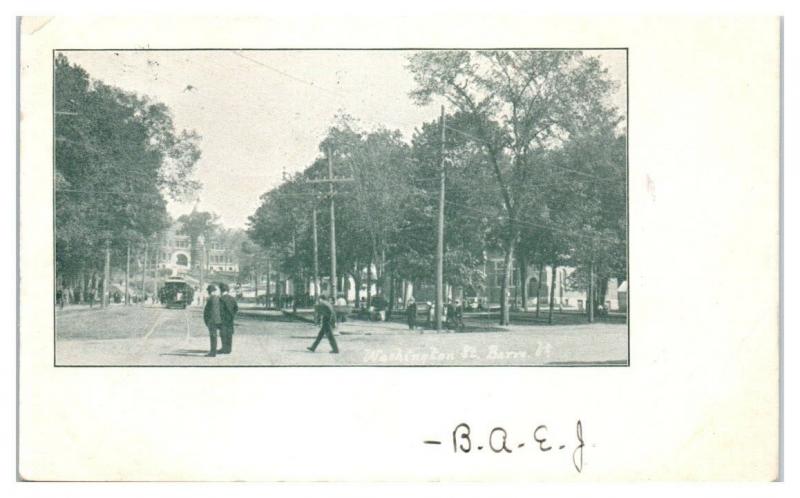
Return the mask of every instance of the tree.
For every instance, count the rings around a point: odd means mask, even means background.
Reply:
[[[337,270],[341,275],[351,275],[356,282],[358,293],[362,279],[370,281],[375,278],[381,291],[391,294],[397,269],[395,257],[396,229],[401,220],[411,187],[406,180],[410,163],[410,149],[399,132],[380,128],[371,132],[361,131],[354,119],[346,115],[338,115],[320,147],[321,156],[301,172],[285,179],[283,184],[262,196],[262,203],[249,221],[248,232],[251,238],[274,255],[280,268],[294,278],[311,276],[313,266],[313,244],[312,209],[318,209],[317,224],[319,265],[322,276],[330,266],[330,217],[326,214],[329,200],[328,159],[330,154],[335,178],[351,178],[350,182],[336,184]]]
[[[192,264],[192,268],[200,268],[202,261],[198,249],[198,243],[201,236],[208,242],[215,231],[219,228],[218,217],[215,213],[193,210],[189,214],[180,216],[177,220],[180,225],[178,233],[188,236],[190,241],[190,255]]]
[[[177,199],[193,193],[200,186],[190,179],[195,163],[200,158],[199,135],[189,131],[176,132],[169,109],[165,105],[92,79],[86,71],[70,62],[63,54],[58,54],[55,61],[55,213],[57,274],[61,283],[85,288],[97,280],[94,275],[103,265],[103,252],[106,241],[110,241],[113,254],[112,262],[119,260],[129,243],[140,244],[168,226],[170,220],[166,212],[166,197]]]
[[[577,270],[571,277],[571,284],[587,289],[587,309],[590,321],[593,316],[591,311],[601,302],[607,282],[613,276],[621,282],[626,279],[626,250],[627,230],[625,176],[626,149],[624,136],[611,127],[595,129],[575,137],[562,149],[553,154],[553,159],[562,170],[578,171],[584,176],[573,181],[569,190],[560,192],[558,197],[565,200],[565,208],[574,215],[569,220],[557,215],[555,222],[569,229],[569,251]]]
[[[428,104],[434,96],[441,96],[458,111],[471,115],[471,128],[464,130],[452,130],[471,138],[483,149],[488,158],[504,211],[504,218],[498,223],[496,234],[503,251],[505,271],[501,291],[501,325],[509,322],[507,290],[511,275],[514,253],[521,236],[520,218],[526,211],[542,209],[544,200],[526,190],[530,178],[546,176],[542,170],[543,165],[534,162],[537,151],[559,148],[573,135],[600,122],[614,121],[616,111],[606,103],[614,85],[596,57],[589,57],[578,51],[559,51],[450,51],[420,52],[410,56],[408,66],[414,75],[417,87],[410,95],[420,104]]]
[[[445,151],[446,187],[444,249],[444,280],[451,285],[476,289],[484,285],[483,261],[485,251],[492,248],[493,241],[489,237],[490,220],[497,218],[500,209],[486,164],[487,158],[473,141],[462,135],[451,133],[446,135]],[[436,248],[436,217],[440,182],[441,130],[438,121],[422,124],[412,139],[412,171],[407,179],[412,193],[410,200],[404,207],[402,221],[395,232],[398,259],[402,261],[403,277],[413,281],[433,283]],[[447,122],[457,128],[468,128],[471,117],[463,112],[445,117]]]

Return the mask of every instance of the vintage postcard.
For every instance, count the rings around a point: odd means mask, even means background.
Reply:
[[[24,18],[20,36],[20,478],[29,480],[415,481],[773,479],[778,478],[778,216],[780,35],[778,19],[497,19],[486,25],[474,17],[433,32],[428,21],[356,20],[327,37],[314,30],[319,20]],[[225,457],[220,465],[206,463],[211,455]]]
[[[627,202],[627,51],[623,49],[463,50],[112,50],[54,50],[55,365],[154,366],[255,366],[628,365]],[[316,352],[322,340],[334,356]]]

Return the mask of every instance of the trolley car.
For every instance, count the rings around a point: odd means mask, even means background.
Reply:
[[[193,302],[194,290],[182,277],[171,277],[166,280],[164,285],[159,292],[159,300],[166,308],[179,308],[183,309]]]

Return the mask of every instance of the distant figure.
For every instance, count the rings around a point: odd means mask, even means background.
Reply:
[[[463,315],[460,301],[456,300],[455,302],[452,301],[447,304],[446,311],[446,318],[447,328],[455,330],[457,329],[462,331],[464,330]]]
[[[60,309],[64,309],[64,303],[63,292],[61,288],[58,288],[56,292],[56,302]]]
[[[314,352],[321,341],[326,336],[331,346],[331,353],[339,353],[338,346],[332,332],[332,328],[336,318],[335,310],[332,304],[325,298],[320,298],[319,304],[315,306],[315,311],[321,319],[322,324],[318,334],[315,340],[311,346],[307,348],[309,351]]]
[[[335,300],[335,307],[337,308],[336,313],[337,322],[346,322],[347,311],[346,310],[348,304],[346,299],[341,295]]]
[[[234,323],[235,317],[238,311],[238,306],[235,298],[229,292],[230,290],[227,284],[221,283],[220,287],[222,294],[220,299],[222,315],[222,332],[221,336],[222,342],[222,348],[220,352],[223,354],[230,354],[232,351],[232,341],[234,333]]]
[[[406,310],[408,326],[410,330],[414,330],[416,325],[417,313],[417,307],[416,303],[412,300],[410,300]]]
[[[222,335],[222,318],[221,303],[219,295],[219,289],[214,285],[208,285],[207,290],[209,296],[204,309],[204,321],[209,331],[210,341],[210,348],[207,357],[215,357],[217,352],[217,334]]]
[[[426,304],[428,308],[427,311],[427,319],[426,323],[428,327],[431,327],[433,323],[435,320],[435,309],[433,305],[429,300]]]
[[[380,321],[385,321],[386,317],[386,311],[388,303],[381,293],[372,298],[372,304],[374,308],[375,314],[375,320]]]
[[[95,301],[95,293],[94,289],[90,288],[87,293],[88,293],[88,299],[90,306],[92,309]]]

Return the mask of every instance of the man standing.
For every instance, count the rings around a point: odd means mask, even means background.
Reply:
[[[222,322],[221,303],[219,295],[219,289],[214,285],[209,285],[207,289],[209,296],[204,309],[204,321],[209,331],[210,339],[210,348],[209,352],[206,356],[215,358],[217,350],[217,333],[222,334]]]
[[[332,349],[331,353],[339,353],[338,347],[332,332],[332,327],[335,322],[336,316],[335,310],[332,304],[325,298],[320,298],[319,304],[314,307],[317,314],[321,319],[322,323],[320,330],[315,340],[311,346],[307,348],[309,351],[314,352],[321,341],[323,337],[327,337]]]
[[[232,340],[234,332],[234,322],[238,307],[236,300],[229,292],[229,285],[222,283],[220,287],[222,294],[220,299],[222,315],[222,331],[221,335],[222,341],[222,349],[220,352],[224,354],[230,354],[232,350]]]
[[[347,306],[348,304],[346,299],[340,294],[337,298],[335,302],[335,308],[336,312],[337,322],[345,322],[347,314]]]
[[[409,330],[414,330],[416,325],[417,309],[416,304],[412,298],[408,303],[406,311],[407,315],[407,319]]]

